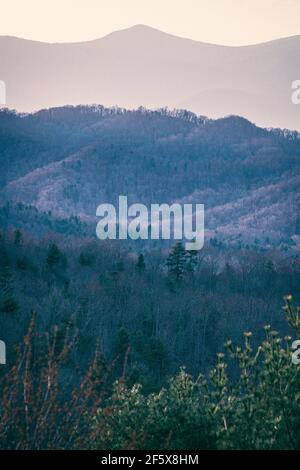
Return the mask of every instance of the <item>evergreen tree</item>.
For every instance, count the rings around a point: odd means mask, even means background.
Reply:
[[[13,293],[8,293],[4,298],[1,304],[1,311],[4,313],[11,314],[16,314],[19,308],[19,305]]]
[[[14,245],[16,246],[20,246],[22,243],[22,239],[23,237],[21,231],[17,229],[16,231],[15,229],[14,236]]]
[[[19,308],[18,302],[14,294],[13,283],[13,278],[10,266],[5,266],[1,268],[0,277],[0,283],[1,301],[0,308],[3,313],[13,314],[17,312]]]
[[[93,254],[87,251],[82,251],[80,254],[79,258],[79,262],[81,266],[92,266],[94,262],[94,258]]]
[[[186,252],[181,242],[178,242],[172,249],[167,259],[167,264],[168,270],[170,275],[176,279],[176,281],[178,281],[182,278],[185,271],[186,265]]]
[[[49,246],[46,259],[46,264],[49,269],[54,269],[52,268],[60,266],[64,268],[65,268],[67,263],[65,257],[59,249],[56,244],[53,243]]]
[[[143,254],[139,254],[136,266],[138,271],[140,272],[144,271],[146,267],[145,262],[144,256]]]
[[[126,328],[121,326],[118,332],[114,348],[114,353],[115,357],[119,356],[123,357],[127,350],[129,346],[129,334]]]

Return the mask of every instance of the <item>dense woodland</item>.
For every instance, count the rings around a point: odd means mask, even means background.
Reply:
[[[41,449],[46,448],[144,449],[299,448],[299,367],[291,362],[291,341],[299,337],[299,310],[293,306],[292,296],[286,297],[284,311],[282,292],[294,292],[297,301],[300,271],[299,261],[291,261],[279,256],[276,263],[271,253],[240,252],[229,254],[232,264],[216,265],[225,256],[214,245],[199,253],[187,253],[179,243],[168,254],[157,253],[135,256],[108,246],[99,248],[99,241],[86,240],[81,246],[76,238],[53,238],[35,242],[17,231],[1,235],[1,334],[5,337],[8,348],[8,365],[1,369],[1,393],[0,436],[1,448]]]
[[[58,108],[25,115],[15,114],[5,110],[0,113],[0,137],[1,159],[0,202],[22,203],[60,218],[75,216],[92,225],[94,234],[96,207],[103,202],[117,203],[119,195],[127,195],[129,204],[139,202],[148,205],[152,203],[203,203],[205,207],[205,225],[209,238],[215,237],[231,245],[294,246],[299,250],[299,175],[300,141],[298,132],[261,129],[241,117],[233,116],[216,120],[210,120],[185,111],[149,111],[142,108],[136,111],[83,106]]]
[[[187,253],[179,243],[169,252],[134,253],[125,251],[126,243],[114,241],[105,243],[95,240],[57,235],[37,241],[17,231],[1,234],[1,329],[4,333],[9,349],[8,356],[13,355],[13,347],[25,334],[34,311],[40,329],[48,331],[55,325],[64,330],[67,324],[79,330],[78,349],[81,353],[74,363],[84,366],[93,354],[97,343],[108,358],[112,358],[118,340],[131,345],[130,365],[132,378],[148,385],[150,390],[163,384],[167,376],[183,364],[193,373],[206,369],[213,364],[215,354],[229,337],[238,342],[246,329],[259,331],[266,322],[284,331],[284,321],[281,310],[282,298],[287,291],[297,297],[300,278],[300,261],[272,251],[258,252],[248,250],[226,251],[211,244],[199,252]]]
[[[300,448],[299,367],[291,362],[291,341],[299,337],[300,271],[299,246],[299,134],[286,131],[260,129],[242,118],[234,117],[214,121],[183,111],[129,111],[98,106],[54,109],[28,115],[0,111],[1,204],[0,211],[0,339],[6,340],[8,365],[0,367],[0,449],[81,448],[108,449]],[[206,232],[204,248],[198,252],[187,252],[181,243],[109,241],[100,241],[95,236],[95,209],[100,202],[114,202],[119,194],[128,194],[130,202],[198,202],[206,204]]]

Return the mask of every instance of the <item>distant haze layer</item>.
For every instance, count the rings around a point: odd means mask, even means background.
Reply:
[[[0,37],[0,79],[5,81],[7,92],[7,106],[22,111],[30,111],[54,106],[101,103],[107,106],[117,105],[128,108],[143,106],[152,108],[165,107],[185,108],[200,114],[214,118],[232,114],[242,115],[261,126],[287,128],[300,130],[300,105],[292,104],[292,82],[300,78],[300,35],[251,46],[234,47],[213,45],[173,36],[143,25],[138,25],[131,28],[113,33],[100,39],[88,42],[64,44],[50,44],[4,36]]]

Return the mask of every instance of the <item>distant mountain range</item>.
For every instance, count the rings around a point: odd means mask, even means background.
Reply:
[[[48,213],[58,219],[76,216],[89,225],[94,235],[96,206],[104,202],[117,203],[118,195],[128,195],[129,202],[154,203],[189,202],[205,204],[206,241],[213,239],[240,246],[255,245],[263,247],[280,246],[298,251],[300,247],[300,135],[296,132],[261,129],[244,118],[233,116],[216,120],[201,118],[187,111],[150,111],[143,108],[134,111],[112,108],[80,106],[58,108],[22,115],[7,111],[0,111],[0,161],[2,170],[0,176],[0,200],[4,208],[8,202],[15,208],[10,212],[6,208],[0,215],[1,224],[25,227],[32,232],[46,231],[57,225],[62,232],[65,223],[53,224],[30,209],[26,212],[23,205],[34,206],[41,213]],[[72,233],[79,229],[75,220],[75,228],[71,226]],[[45,223],[44,229],[36,225]]]
[[[56,106],[101,103],[107,106],[117,105],[128,108],[135,108],[141,105],[152,108],[162,107],[183,108],[214,118],[232,114],[244,116],[262,127],[278,127],[300,130],[300,107],[291,103],[291,85],[293,80],[300,79],[300,35],[251,46],[231,47],[208,44],[174,36],[143,25],[138,25],[128,29],[112,33],[100,39],[83,43],[51,44],[4,36],[0,37],[0,79],[7,83],[7,105],[20,111],[29,111]]]

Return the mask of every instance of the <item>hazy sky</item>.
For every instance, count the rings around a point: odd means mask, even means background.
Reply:
[[[230,45],[239,45],[262,42],[276,38],[300,34],[300,0],[0,0],[0,35],[9,35],[50,42],[61,42],[82,41],[101,37],[113,31],[129,27],[135,24],[146,24],[170,33],[202,41]]]

